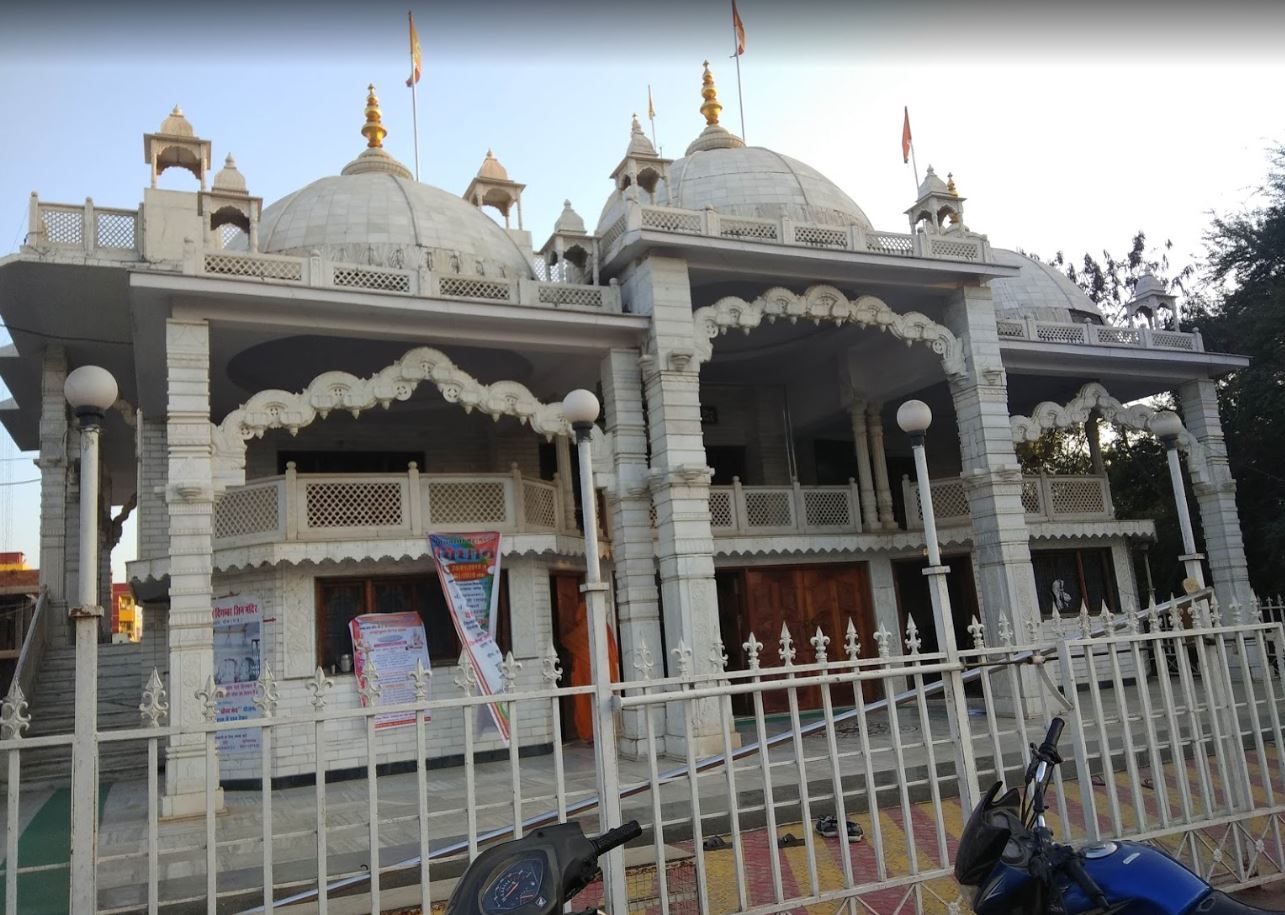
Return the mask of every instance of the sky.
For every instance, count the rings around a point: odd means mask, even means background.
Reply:
[[[965,203],[966,223],[996,244],[1039,254],[1121,251],[1139,228],[1154,242],[1173,241],[1172,262],[1197,261],[1210,216],[1252,206],[1272,147],[1285,142],[1285,109],[1276,98],[1285,82],[1285,3],[1220,3],[864,2],[737,0],[746,31],[739,105],[729,4],[719,0],[554,3],[411,1],[426,63],[417,92],[421,179],[461,194],[490,147],[524,190],[523,216],[538,248],[568,198],[592,229],[611,187],[608,176],[626,149],[631,114],[646,115],[648,84],[656,107],[655,132],[665,155],[676,159],[701,129],[701,61],[709,59],[717,81],[724,125],[749,141],[808,162],[845,190],[879,228],[903,231],[916,186],[899,148],[904,108],[909,109],[918,167],[953,173]],[[45,200],[135,208],[149,179],[141,141],[179,103],[199,136],[212,140],[216,170],[231,151],[252,192],[270,203],[314,179],[333,174],[360,152],[366,85],[374,82],[382,105],[387,149],[409,166],[414,161],[405,2],[225,2],[213,4],[51,2],[0,7],[0,245],[0,257],[21,246],[31,191]],[[0,547],[38,556],[38,484],[0,486]],[[36,472],[0,431],[0,483],[34,479]],[[135,548],[132,523],[112,558],[117,581]],[[192,190],[194,179],[171,169],[161,186]]]

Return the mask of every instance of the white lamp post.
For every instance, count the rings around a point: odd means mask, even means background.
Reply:
[[[76,703],[73,745],[70,908],[75,913],[96,911],[97,766],[96,750],[98,639],[103,608],[97,603],[98,575],[99,434],[105,411],[118,399],[117,382],[107,370],[97,366],[82,366],[68,374],[63,391],[79,422],[81,438],[79,559],[77,604],[68,611],[75,628],[75,689]]]
[[[586,566],[586,581],[581,590],[585,593],[589,625],[592,679],[594,686],[596,767],[600,825],[602,832],[621,824],[618,763],[608,642],[606,591],[608,585],[601,580],[597,532],[597,509],[592,467],[591,432],[601,409],[597,397],[589,390],[577,389],[567,394],[562,403],[563,413],[574,431],[577,445]],[[617,848],[608,854],[603,866],[605,898],[604,909],[609,912],[624,912],[628,906],[624,875],[623,849]]]
[[[926,432],[932,421],[932,410],[921,400],[911,400],[903,403],[898,409],[896,417],[898,425],[909,437],[912,447],[929,564],[923,573],[927,577],[939,649],[945,654],[947,663],[958,663],[958,648],[955,636],[952,608],[945,577],[950,570],[942,564],[925,451]],[[970,809],[973,801],[976,764],[971,743],[962,740],[959,725],[952,723],[952,730],[957,756],[957,771],[963,773],[958,781],[962,804]],[[960,684],[950,675],[944,675],[947,697],[953,706],[955,723],[967,719],[967,704]]]
[[[1184,563],[1187,577],[1194,580],[1202,589],[1205,585],[1202,561],[1204,557],[1197,552],[1177,447],[1178,439],[1184,428],[1181,420],[1175,412],[1166,410],[1155,414],[1149,423],[1150,430],[1160,438],[1166,448],[1170,476],[1183,542],[1184,554],[1180,558]]]

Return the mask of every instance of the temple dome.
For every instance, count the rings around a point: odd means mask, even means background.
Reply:
[[[996,311],[1001,314],[1029,316],[1038,320],[1080,322],[1087,318],[1100,323],[1102,319],[1101,311],[1089,296],[1066,276],[1054,267],[1023,254],[1005,249],[992,248],[993,260],[998,264],[1020,268],[1018,277],[1004,277],[991,280],[990,285]]]
[[[510,277],[532,277],[529,259],[503,229],[470,203],[446,191],[392,173],[371,171],[322,178],[265,208],[260,221],[259,248],[262,252],[307,256],[318,249],[334,260],[402,267],[428,266],[438,271]]]

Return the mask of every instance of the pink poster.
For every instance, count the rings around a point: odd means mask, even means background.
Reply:
[[[426,671],[430,668],[425,631],[420,616],[414,612],[365,614],[351,620],[349,626],[353,644],[354,668],[358,683],[363,683],[368,669],[373,664],[376,674],[376,683],[380,692],[376,700],[376,706],[408,705],[416,702],[415,683],[410,676],[419,660]],[[415,724],[415,712],[378,714],[375,720],[377,729],[401,727]],[[369,706],[364,694],[361,698],[363,707]]]

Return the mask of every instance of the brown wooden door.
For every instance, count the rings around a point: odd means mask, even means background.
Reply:
[[[783,623],[789,627],[796,652],[794,664],[812,663],[815,655],[810,641],[819,628],[831,641],[827,649],[830,658],[842,659],[847,622],[850,618],[856,627],[863,646],[863,656],[868,656],[873,647],[873,607],[866,564],[837,564],[820,566],[765,567],[745,569],[745,631],[752,631],[763,644],[761,662],[765,668],[779,665],[779,640]],[[788,694],[782,690],[774,690],[764,694],[764,711],[783,712],[788,710]],[[800,709],[815,709],[822,705],[818,686],[798,689]],[[851,705],[853,700],[851,686],[834,687],[831,700],[840,705]],[[873,684],[866,684],[863,692],[867,699],[874,698]]]
[[[585,663],[584,659],[574,658],[570,644],[576,639],[573,633],[577,625],[585,626],[586,606],[584,596],[579,590],[584,576],[578,573],[556,572],[550,574],[550,584],[553,600],[553,627],[555,646],[563,671],[560,686],[569,686],[576,663]],[[576,725],[575,706],[579,696],[565,696],[560,699],[561,728],[564,740],[591,739],[592,734],[580,734]]]

